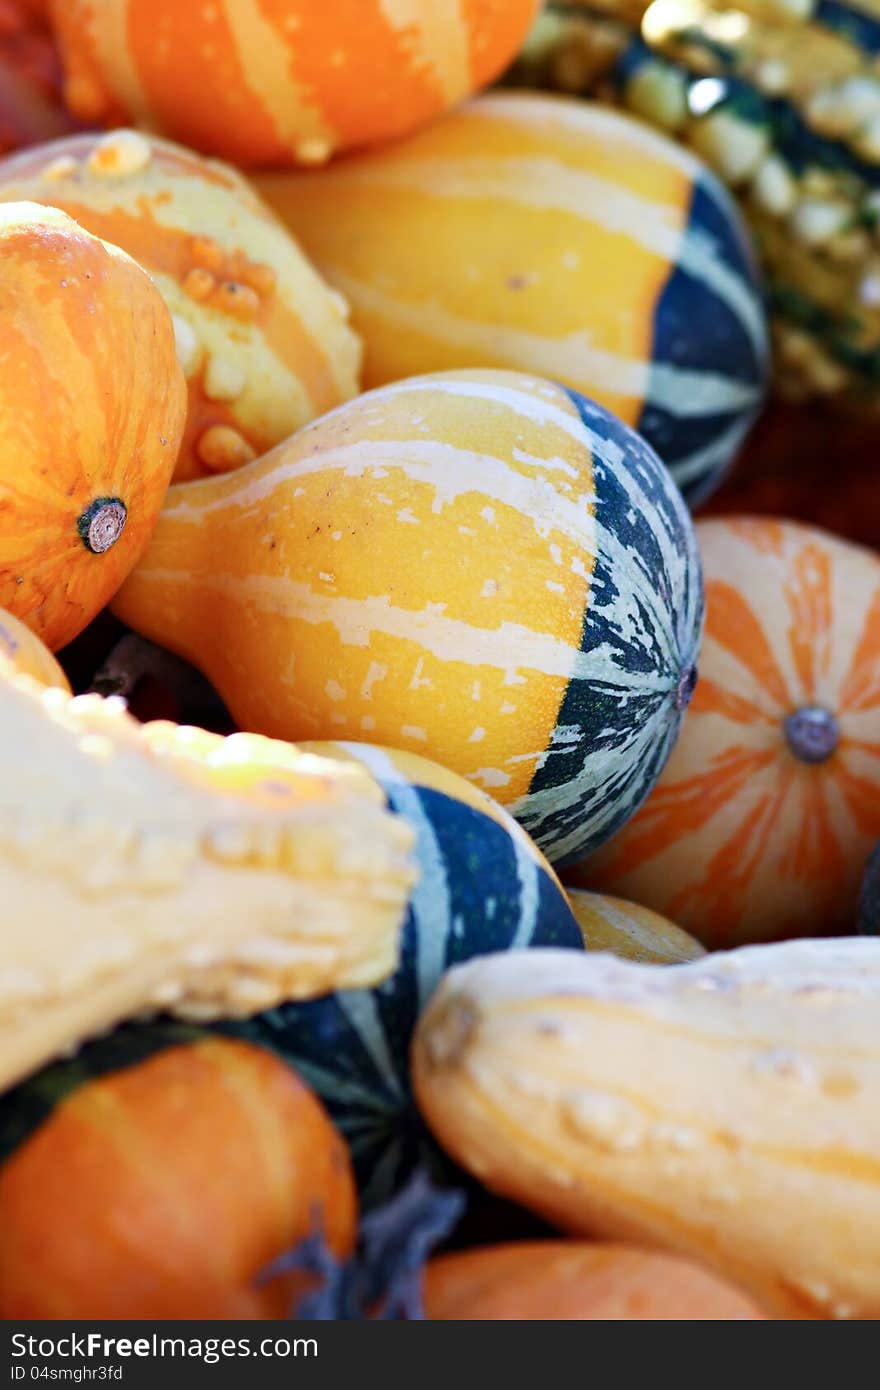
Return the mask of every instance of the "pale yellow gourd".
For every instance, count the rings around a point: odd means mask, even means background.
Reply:
[[[364,769],[300,753],[289,745],[246,734],[227,738],[166,723],[140,726],[119,700],[47,690],[0,659],[0,894],[4,924],[0,938],[0,1090],[89,1036],[145,1011],[166,1010],[190,1019],[247,1014],[293,999],[375,984],[396,968],[399,930],[414,875],[409,860],[412,831],[385,810],[383,794]]]
[[[494,1191],[523,1203],[571,1232],[609,1235],[690,1255],[746,1289],[767,1309],[785,1318],[880,1317],[880,942],[851,938],[792,942],[711,955],[684,965],[654,966],[620,960],[609,954],[538,950],[479,958],[449,972],[419,1024],[413,1052],[415,1089],[423,1113],[448,1152]]]

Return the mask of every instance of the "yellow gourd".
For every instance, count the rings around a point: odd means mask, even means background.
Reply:
[[[8,659],[17,671],[27,674],[42,685],[61,689],[72,693],[67,677],[56,658],[34,633],[12,614],[0,608],[0,655]]]

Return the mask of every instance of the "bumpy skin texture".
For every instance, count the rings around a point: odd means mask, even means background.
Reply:
[[[450,1253],[431,1260],[425,1269],[424,1292],[426,1316],[433,1320],[755,1320],[766,1317],[750,1299],[695,1264],[660,1253],[619,1245],[562,1240],[527,1242]]]
[[[10,613],[0,609],[0,654],[13,664],[16,670],[30,676],[42,685],[59,688],[72,693],[67,677],[60,664],[48,649],[32,631]]]
[[[643,799],[666,760],[690,692],[702,613],[699,562],[689,516],[665,468],[642,440],[605,410],[551,382],[517,373],[474,371],[441,373],[396,383],[351,401],[236,474],[171,489],[149,555],[113,602],[116,613],[138,632],[188,658],[206,671],[241,726],[293,740],[349,737],[426,755],[473,781],[511,809],[552,862],[568,860],[611,835]]]
[[[697,1258],[752,1293],[766,1310],[784,1317],[877,1318],[880,1305],[880,953],[872,940],[850,939],[777,944],[712,955],[685,965],[656,967],[596,954],[547,951],[490,956],[450,971],[420,1022],[413,1050],[414,1082],[422,1112],[447,1150],[491,1189],[532,1208],[567,1230],[657,1245]]]
[[[289,747],[248,735],[218,736],[169,724],[137,725],[119,700],[46,691],[5,664],[0,675],[0,755],[7,770],[0,793],[0,887],[6,924],[0,945],[0,1086],[9,1084],[73,1044],[151,1008],[196,1018],[248,1014],[290,998],[375,983],[396,967],[399,928],[413,876],[407,855],[412,832],[383,809],[381,792],[365,772],[299,754]]]
[[[175,465],[185,417],[186,386],[177,360],[171,317],[149,276],[125,253],[89,234],[62,212],[24,202],[0,207],[0,524],[0,603],[28,625],[54,651],[72,639],[107,602],[146,547]],[[87,545],[89,511],[109,501],[124,508],[124,525],[114,544],[96,552]]]
[[[570,872],[573,882],[632,898],[671,918],[713,948],[787,936],[823,935],[853,931],[860,880],[867,855],[880,834],[880,557],[819,530],[776,520],[735,517],[697,523],[703,561],[707,611],[698,682],[676,749],[650,798],[614,842]],[[811,762],[793,747],[786,725],[798,711],[815,707],[827,712],[829,733],[839,740],[826,757]]]
[[[314,1096],[286,1064],[261,1049],[232,1040],[203,1039],[172,1046],[112,1074],[90,1079],[88,1054],[42,1075],[44,1087],[64,1083],[63,1072],[72,1072],[74,1087],[0,1168],[0,1316],[9,1319],[164,1318],[255,1319],[288,1317],[293,1290],[288,1277],[258,1287],[257,1278],[270,1262],[311,1233],[317,1214],[328,1245],[339,1256],[348,1255],[356,1239],[357,1199],[347,1149]],[[15,1092],[0,1102],[0,1130],[17,1097]]]
[[[54,18],[66,70],[65,94],[72,111],[90,123],[119,124],[129,119],[247,167],[321,163],[337,150],[385,141],[419,127],[497,76],[517,52],[537,11],[538,0],[413,0],[402,5],[373,0],[217,0],[211,5],[181,5],[180,0],[55,0]]]
[[[357,393],[361,345],[347,323],[347,305],[340,295],[326,286],[294,242],[238,172],[171,143],[124,129],[108,135],[83,135],[44,144],[0,163],[0,201],[29,200],[62,208],[86,229],[128,252],[149,272],[173,316],[178,353],[187,381],[189,396],[186,433],[174,473],[177,481],[238,466],[275,445],[305,423]]]
[[[265,176],[258,185],[330,281],[346,295],[365,344],[365,385],[372,387],[416,373],[479,365],[539,372],[586,394],[637,429],[663,459],[691,504],[712,489],[737,450],[762,401],[767,369],[767,335],[758,282],[745,230],[726,191],[697,158],[633,119],[580,102],[520,93],[491,93],[406,141],[347,160],[317,174]]]
[[[665,964],[681,963],[705,955],[705,950],[698,941],[666,918],[640,905],[603,894],[576,889],[569,890],[570,906],[582,932],[586,950],[611,951],[616,955],[646,963]]]

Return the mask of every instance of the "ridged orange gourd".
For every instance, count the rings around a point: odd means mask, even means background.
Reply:
[[[127,250],[150,274],[172,313],[179,359],[187,379],[189,398],[186,432],[175,471],[177,481],[237,467],[269,449],[304,424],[357,392],[361,345],[347,323],[348,307],[341,295],[326,286],[291,237],[237,171],[165,141],[124,129],[107,135],[82,135],[40,145],[0,163],[0,201],[29,200],[61,208],[90,232]]]
[[[314,1095],[285,1062],[251,1044],[205,1036],[178,1026],[164,1024],[123,1030],[43,1072],[0,1100],[0,1228],[0,1315],[5,1319],[167,1318],[244,1319],[288,1317],[293,1290],[290,1276],[259,1284],[260,1272],[319,1224],[337,1257],[350,1254],[356,1234],[357,1198],[347,1148]]]
[[[264,175],[257,185],[332,284],[346,295],[365,345],[365,383],[369,388],[420,372],[481,366],[529,371],[552,377],[598,401],[642,434],[669,467],[689,502],[710,491],[734,456],[762,400],[767,366],[767,334],[756,270],[745,228],[727,191],[696,157],[631,117],[576,100],[493,91],[408,139],[340,161],[324,172]]]
[[[675,751],[652,796],[612,843],[571,871],[572,881],[636,899],[675,920],[712,948],[789,936],[824,935],[854,930],[859,885],[869,851],[880,836],[880,556],[816,529],[777,520],[738,517],[701,522],[696,526],[704,563],[707,615],[699,681]]]
[[[424,1296],[426,1317],[433,1320],[754,1320],[766,1317],[748,1297],[697,1264],[661,1252],[623,1245],[564,1240],[515,1243],[453,1252],[433,1258],[425,1269]]]
[[[444,372],[391,385],[348,403],[237,473],[172,488],[149,554],[115,600],[115,613],[136,630],[193,661],[212,679],[241,726],[290,739],[360,739],[423,754],[475,782],[512,810],[551,860],[564,860],[607,837],[639,805],[666,760],[692,689],[702,610],[699,565],[690,518],[667,470],[641,439],[606,411],[553,383],[513,372]]]
[[[109,600],[146,547],[173,471],[185,423],[186,385],[177,359],[171,316],[148,275],[125,253],[91,235],[60,210],[15,202],[0,209],[0,604],[26,623],[53,651],[71,640]]]
[[[30,676],[41,684],[50,687],[56,687],[71,693],[71,688],[66,675],[60,664],[48,649],[30,629],[12,614],[0,609],[0,653],[10,661],[15,669]]]
[[[385,141],[419,127],[495,78],[516,55],[537,12],[539,0],[313,0],[215,0],[209,5],[159,0],[54,0],[54,18],[66,71],[65,95],[73,112],[90,123],[117,124],[134,121],[246,166],[322,163],[336,150]]]

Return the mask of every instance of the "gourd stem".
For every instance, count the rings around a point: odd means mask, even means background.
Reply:
[[[118,497],[98,497],[83,512],[77,522],[77,529],[85,547],[94,554],[102,554],[111,548],[118,540],[124,528],[127,518],[127,509],[124,502]]]
[[[816,764],[828,760],[836,750],[841,736],[837,717],[829,710],[821,706],[808,705],[800,708],[787,716],[784,723],[784,731],[789,748],[796,758],[807,763]]]

